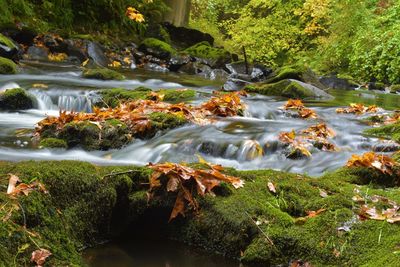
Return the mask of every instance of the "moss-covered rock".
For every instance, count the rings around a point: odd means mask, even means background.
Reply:
[[[45,148],[61,148],[65,149],[68,148],[68,145],[66,141],[61,139],[53,138],[45,138],[41,140],[40,141],[39,146]]]
[[[256,93],[271,96],[280,96],[290,98],[302,99],[313,98],[331,98],[331,96],[321,90],[317,88],[295,80],[285,79],[275,83],[271,83],[265,82],[252,84],[245,87],[244,89],[248,92]]]
[[[140,50],[146,53],[154,56],[161,59],[169,59],[171,56],[176,54],[177,52],[171,45],[163,41],[159,40],[155,38],[145,38],[147,39],[143,40],[139,47]]]
[[[390,88],[390,92],[393,93],[400,93],[400,84],[394,84],[396,85],[392,85]]]
[[[120,148],[129,143],[132,139],[131,132],[127,125],[118,120],[113,119],[100,123],[94,123],[89,121],[73,122],[67,124],[58,132],[53,130],[53,134],[66,142],[69,148],[80,146],[87,150],[104,150]]]
[[[0,74],[16,74],[17,72],[17,65],[11,60],[7,58],[1,57],[0,58]]]
[[[302,65],[287,65],[289,66],[284,66],[278,69],[272,73],[266,81],[266,83],[274,83],[287,79],[291,79],[298,80],[302,82],[310,84],[317,87],[317,88],[324,89],[326,88],[320,81],[317,75],[309,68]]]
[[[11,59],[15,57],[18,53],[18,48],[14,43],[12,40],[0,33],[0,57],[3,57]]]
[[[152,127],[157,131],[171,129],[176,128],[186,123],[187,123],[186,117],[178,115],[169,113],[155,112],[149,115],[150,121],[151,119]]]
[[[133,90],[130,90],[122,88],[106,89],[99,92],[102,98],[96,105],[102,107],[106,106],[115,108],[122,102],[143,99],[152,99],[151,93],[152,91],[150,88],[140,87]],[[170,102],[179,102],[193,99],[196,94],[196,90],[186,89],[162,89],[154,92],[158,93],[158,94],[163,97],[163,101]]]
[[[125,76],[113,70],[105,68],[99,68],[95,69],[88,69],[84,70],[82,76],[85,78],[91,79],[108,80],[124,80],[125,78]]]
[[[30,96],[24,89],[18,88],[14,88],[16,89],[9,89],[2,93],[0,93],[0,109],[5,110],[23,110],[33,108],[33,101],[32,96]]]
[[[227,51],[225,49],[221,48],[212,47],[207,41],[203,41],[190,47],[183,51],[186,53],[194,57],[200,58],[206,60],[208,64],[212,67],[219,67],[223,66],[227,63],[231,62],[232,58],[231,54]]]
[[[391,139],[397,142],[400,142],[400,121],[396,123],[379,127],[375,128],[368,129],[364,132],[366,135],[378,137],[380,138]]]

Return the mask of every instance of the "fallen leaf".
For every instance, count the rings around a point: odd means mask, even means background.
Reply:
[[[15,192],[16,184],[21,181],[20,180],[19,177],[13,174],[9,174],[10,178],[9,177],[9,182],[7,190],[7,194],[13,194],[14,190]]]
[[[272,182],[268,182],[268,188],[270,192],[275,193],[277,192],[275,186]]]
[[[40,249],[32,252],[31,261],[32,262],[36,263],[36,266],[38,267],[42,267],[48,257],[52,255],[52,253],[48,250],[44,249]]]

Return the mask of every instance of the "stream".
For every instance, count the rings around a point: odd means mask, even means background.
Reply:
[[[218,89],[222,84],[211,80],[206,87],[207,80],[190,76],[149,72],[127,73],[128,79],[124,81],[101,81],[80,78],[80,70],[73,67],[25,67],[23,74],[0,76],[0,90],[17,87],[26,88],[35,98],[35,109],[17,112],[0,112],[0,160],[80,160],[105,165],[121,165],[134,164],[143,165],[149,162],[197,162],[197,154],[211,162],[244,170],[273,168],[273,169],[319,176],[326,172],[342,167],[352,154],[359,154],[369,151],[381,143],[378,139],[365,137],[361,134],[368,126],[360,122],[361,116],[336,114],[335,107],[323,102],[308,103],[324,122],[338,133],[332,142],[340,148],[340,152],[327,152],[315,150],[311,158],[298,160],[287,159],[279,145],[278,136],[280,132],[304,129],[319,122],[314,120],[303,120],[288,116],[281,108],[285,102],[276,98],[255,95],[243,99],[248,108],[244,117],[223,118],[212,124],[204,126],[188,125],[160,134],[150,140],[136,140],[129,145],[119,150],[87,152],[81,149],[61,150],[38,149],[31,139],[31,135],[36,123],[48,115],[57,115],[60,109],[74,111],[90,112],[92,103],[98,96],[95,91],[101,89],[118,87],[123,88],[133,88],[144,86],[154,89],[165,88],[194,88],[198,93],[197,98],[190,103],[196,105],[210,98],[213,90]],[[395,109],[400,96],[385,94],[376,95],[368,93],[353,94],[354,101],[364,100],[369,103],[388,103],[388,108]],[[258,146],[262,146],[265,154],[261,157],[254,157]],[[48,88],[33,88],[40,87],[44,84]]]
[[[361,116],[336,114],[337,102],[315,102],[307,103],[327,125],[335,130],[337,135],[332,141],[341,150],[337,152],[312,151],[312,158],[297,160],[287,159],[278,141],[279,132],[301,130],[319,122],[314,120],[303,120],[289,116],[281,108],[286,102],[277,98],[255,95],[242,99],[247,106],[244,117],[221,118],[216,122],[207,126],[188,125],[159,134],[150,140],[136,140],[129,145],[119,150],[88,152],[78,148],[70,150],[40,149],[32,141],[31,136],[36,123],[49,115],[58,115],[59,110],[91,112],[93,102],[99,97],[96,90],[110,88],[135,88],[142,85],[153,89],[194,88],[199,94],[190,104],[197,105],[209,99],[213,91],[221,87],[221,82],[184,75],[137,71],[125,73],[128,79],[124,81],[101,81],[80,78],[81,70],[72,66],[25,66],[21,74],[13,75],[0,75],[0,91],[10,88],[20,87],[28,90],[35,99],[35,109],[17,112],[0,112],[0,160],[20,161],[25,160],[79,160],[105,165],[124,165],[133,164],[144,165],[150,162],[198,162],[197,154],[211,162],[243,170],[264,169],[269,168],[273,169],[319,176],[328,171],[334,170],[344,165],[352,154],[360,154],[372,150],[382,143],[378,139],[365,137],[361,134],[368,126],[360,122]],[[228,267],[241,266],[238,262],[232,261],[168,241],[153,242],[124,240],[112,242],[84,252],[84,257],[90,266],[103,266],[120,267],[124,266],[173,267],[211,267],[215,266]],[[377,104],[387,109],[399,109],[400,96],[367,92],[331,91],[343,103],[358,102],[362,101],[369,104]],[[263,147],[264,155],[256,158],[257,147]]]

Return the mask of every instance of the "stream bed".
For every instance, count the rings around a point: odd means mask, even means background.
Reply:
[[[32,132],[37,122],[49,115],[57,115],[60,109],[74,111],[91,112],[93,102],[98,97],[96,90],[110,88],[135,88],[139,86],[145,86],[153,89],[192,88],[198,92],[198,96],[191,104],[196,105],[205,101],[212,95],[212,91],[218,89],[221,84],[216,81],[208,81],[196,77],[183,75],[179,84],[179,75],[148,72],[129,73],[126,81],[101,81],[80,78],[81,71],[76,68],[31,68],[25,68],[22,74],[0,76],[0,90],[17,87],[26,88],[36,99],[35,109],[17,112],[0,112],[0,160],[80,160],[105,165],[124,165],[133,164],[144,165],[150,162],[196,162],[199,155],[211,162],[244,170],[273,168],[272,169],[308,174],[317,176],[344,165],[352,154],[360,154],[373,149],[381,143],[378,139],[365,137],[361,134],[368,126],[360,122],[361,117],[353,115],[338,115],[335,111],[336,107],[329,103],[321,102],[309,103],[319,116],[320,120],[303,120],[288,116],[281,108],[285,102],[276,98],[255,95],[243,99],[248,108],[244,117],[223,118],[212,124],[204,126],[188,125],[162,133],[149,140],[136,140],[120,150],[88,152],[78,148],[70,150],[57,150],[39,149],[31,140]],[[287,159],[278,144],[278,133],[304,129],[321,121],[325,122],[338,133],[333,142],[340,150],[339,152],[313,151],[312,158],[296,160]],[[342,92],[332,92],[343,99],[340,101],[347,102],[365,100],[368,104],[378,103],[389,109],[395,109],[400,97],[398,95]],[[263,157],[254,157],[258,146],[264,149]],[[40,88],[43,84],[48,88]]]
[[[127,74],[128,79],[124,81],[101,81],[80,78],[81,72],[77,67],[25,67],[22,74],[14,75],[0,75],[0,91],[9,88],[21,87],[27,89],[35,98],[35,109],[17,112],[0,112],[0,160],[20,161],[25,160],[75,160],[86,161],[104,165],[124,165],[135,164],[144,165],[150,162],[198,162],[197,154],[210,162],[245,170],[264,169],[269,168],[318,176],[343,166],[352,154],[360,154],[372,150],[381,144],[380,139],[364,137],[362,133],[368,126],[360,121],[362,117],[336,114],[337,102],[315,102],[307,103],[319,116],[320,120],[303,120],[289,116],[281,108],[286,102],[277,98],[255,95],[242,99],[248,107],[243,117],[222,118],[208,126],[188,125],[162,133],[149,140],[136,140],[120,150],[88,152],[78,148],[70,150],[40,149],[32,141],[32,133],[36,123],[49,115],[58,115],[60,110],[92,112],[92,104],[98,97],[97,90],[111,88],[126,88],[131,89],[142,85],[153,89],[192,88],[198,92],[197,97],[190,104],[197,105],[209,99],[213,91],[221,87],[221,83],[190,76],[149,72],[133,72]],[[236,262],[169,241],[130,240],[116,241],[85,251],[83,256],[89,265],[99,267],[105,266],[118,267],[132,266],[151,267],[163,266],[168,267],[230,267],[243,266]],[[332,141],[341,150],[337,152],[313,151],[312,158],[295,160],[287,159],[279,146],[278,137],[280,132],[296,131],[305,129],[323,121],[338,134]],[[369,104],[377,104],[384,108],[393,110],[399,108],[400,96],[367,92],[331,91],[343,103],[358,102],[362,101]],[[257,147],[263,148],[263,156],[254,157],[257,152]]]

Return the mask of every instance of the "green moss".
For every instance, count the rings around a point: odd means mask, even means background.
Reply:
[[[268,83],[275,83],[286,79],[290,79],[303,80],[302,77],[303,74],[306,70],[306,68],[297,66],[286,66],[281,68],[276,71],[275,75],[266,81]]]
[[[231,56],[229,52],[224,49],[212,47],[207,41],[203,41],[203,42],[198,43],[184,50],[184,52],[191,55],[192,56],[207,59],[216,59],[230,60]]]
[[[122,147],[131,141],[130,130],[125,123],[115,119],[111,119],[104,122],[99,125],[88,121],[76,122],[67,123],[59,133],[55,133],[57,137],[65,141],[69,148],[77,146],[82,146],[86,150],[105,150],[118,148]]]
[[[33,108],[33,101],[31,96],[23,89],[19,88],[14,88],[16,89],[9,89],[4,92],[5,93],[0,94],[0,109],[11,110],[23,110]]]
[[[163,41],[159,40],[155,38],[147,38],[140,44],[148,48],[169,54],[169,56],[173,55],[177,53],[175,49],[169,44]]]
[[[61,139],[53,138],[45,138],[40,141],[39,146],[45,148],[62,148],[66,149],[68,147],[67,142]]]
[[[396,85],[392,85],[390,88],[390,92],[393,93],[400,93],[400,84],[394,84]]]
[[[302,86],[298,83],[293,81],[287,80],[282,80],[275,83],[259,83],[247,86],[245,88],[246,91],[265,95],[274,96],[281,96],[289,98],[305,99],[306,98],[315,96],[315,94],[310,90]]]
[[[397,142],[400,142],[400,123],[398,122],[396,123],[379,127],[375,128],[368,129],[364,131],[365,134],[371,136],[388,139],[391,139]]]
[[[11,60],[6,58],[0,57],[0,74],[16,74],[17,72],[17,65]]]
[[[149,115],[149,119],[151,120],[152,129],[154,129],[149,133],[147,134],[153,135],[157,132],[169,129],[173,129],[178,127],[186,123],[188,123],[187,122],[186,118],[182,116],[169,113],[158,112],[154,112]]]
[[[150,94],[152,91],[150,88],[140,87],[133,90],[130,90],[121,88],[107,89],[100,91],[102,97],[102,101],[98,102],[96,105],[101,107],[106,106],[115,108],[122,102],[134,100],[145,99],[150,99],[152,98]],[[163,89],[154,92],[164,96],[163,101],[170,102],[178,102],[193,99],[196,94],[195,90]]]
[[[113,70],[112,70],[105,68],[99,68],[95,69],[88,69],[84,70],[83,74],[82,74],[84,78],[92,79],[107,80],[123,80],[126,78],[123,75]]]
[[[6,46],[11,49],[17,48],[15,44],[8,38],[2,34],[0,32],[0,44],[2,44]]]

